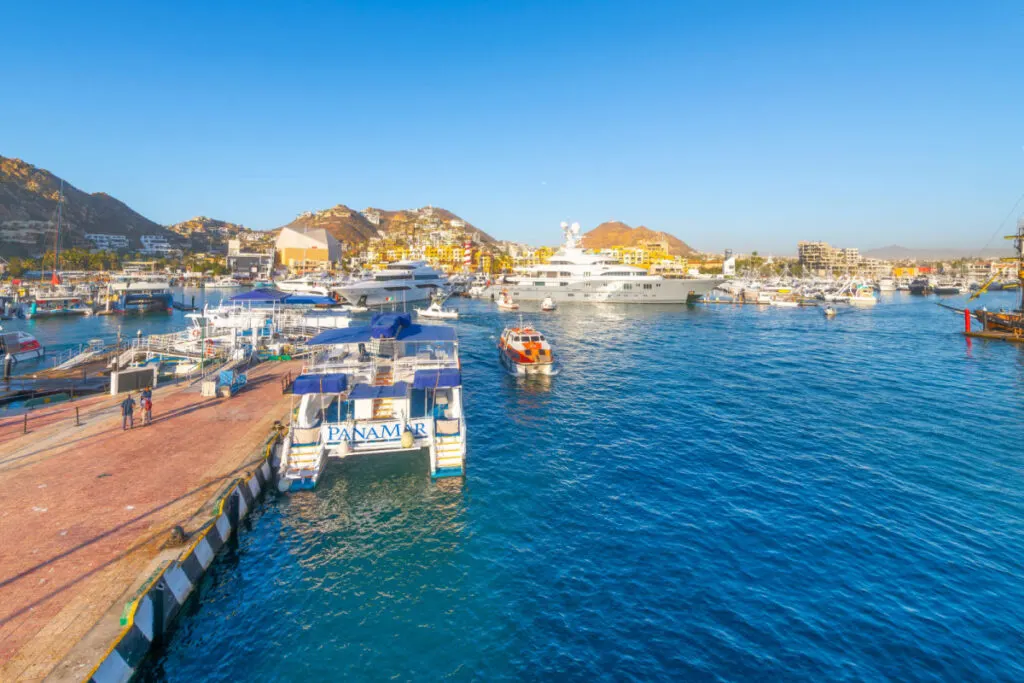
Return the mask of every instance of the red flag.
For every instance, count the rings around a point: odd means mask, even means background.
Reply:
[[[61,280],[59,275],[55,270],[52,274],[51,283],[52,285],[57,286],[61,284]]]

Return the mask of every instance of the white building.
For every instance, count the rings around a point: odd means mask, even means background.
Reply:
[[[98,233],[86,233],[85,238],[92,242],[94,249],[101,251],[115,251],[128,249],[129,245],[129,241],[127,236],[121,235]]]
[[[142,235],[140,238],[142,245],[141,253],[152,255],[165,255],[177,251],[174,246],[169,243],[166,237],[158,235]]]
[[[275,248],[280,263],[290,268],[301,269],[312,267],[321,267],[341,261],[341,243],[324,229],[303,230],[284,227],[279,234],[275,244]]]

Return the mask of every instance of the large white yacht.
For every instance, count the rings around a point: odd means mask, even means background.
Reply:
[[[401,261],[390,264],[384,269],[374,272],[364,279],[351,283],[341,285],[333,290],[353,305],[371,307],[425,301],[430,299],[433,292],[440,289],[446,291],[448,286],[447,277],[444,273],[429,266],[426,261]]]
[[[579,223],[568,224],[563,222],[562,227],[565,237],[565,244],[547,263],[528,267],[507,278],[505,287],[509,290],[513,299],[539,301],[549,298],[558,302],[603,303],[683,303],[709,293],[721,281],[713,278],[668,278],[658,275],[651,275],[642,267],[622,265],[608,255],[587,253],[579,246]]]

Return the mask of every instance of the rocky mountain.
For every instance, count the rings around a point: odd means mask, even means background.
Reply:
[[[673,255],[688,256],[698,253],[683,241],[668,233],[652,230],[644,226],[633,227],[618,221],[610,221],[601,224],[582,236],[582,247],[589,249],[601,249],[619,246],[637,246],[641,242],[665,242],[668,246],[668,252]]]
[[[61,179],[48,171],[38,168],[19,159],[0,156],[0,256],[35,256],[53,248],[59,191]],[[157,235],[165,237],[174,244],[178,236],[134,211],[122,202],[104,193],[86,193],[65,181],[61,242],[61,248],[92,246],[85,238],[85,233],[96,233],[128,236],[131,249],[141,248],[140,236]]]
[[[248,237],[255,232],[242,225],[203,216],[198,216],[167,227],[186,241],[186,248],[194,252],[222,252],[227,250],[227,240],[242,237]]]
[[[470,237],[478,236],[481,241],[494,242],[493,238],[450,211],[434,207],[425,207],[420,209],[392,211],[370,207],[360,212],[341,203],[329,209],[302,213],[285,227],[300,229],[324,229],[340,241],[349,244],[358,244],[377,237],[409,237],[442,228],[460,230]]]

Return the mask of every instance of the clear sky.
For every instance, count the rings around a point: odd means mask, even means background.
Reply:
[[[797,239],[821,239],[865,249],[889,244],[982,247],[1024,191],[1024,6],[1019,2],[779,1],[633,2],[250,2],[4,3],[0,31],[4,65],[0,72],[0,152],[51,170],[85,191],[106,191],[159,223],[173,223],[200,213],[262,229],[280,226],[302,211],[332,206],[412,208],[428,204],[449,208],[499,238],[554,244],[559,220],[578,220],[588,229],[609,218],[671,232],[698,248],[793,253]]]

